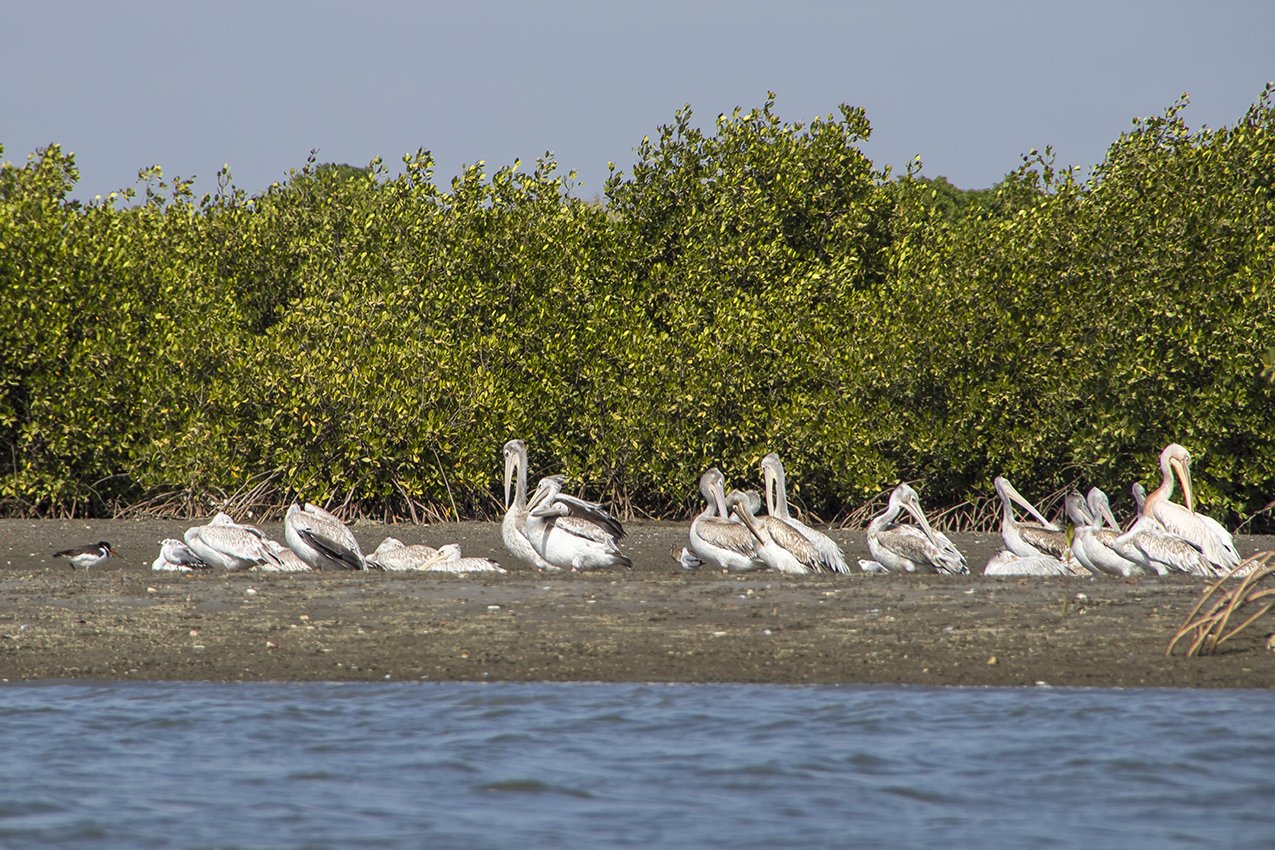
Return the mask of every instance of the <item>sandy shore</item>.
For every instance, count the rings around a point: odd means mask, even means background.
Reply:
[[[627,545],[635,570],[588,574],[539,574],[511,561],[501,546],[497,524],[469,523],[430,526],[357,524],[354,533],[369,552],[388,533],[410,543],[461,543],[466,554],[493,557],[511,570],[504,576],[356,573],[173,575],[150,571],[161,537],[181,537],[186,521],[0,521],[0,679],[85,678],[184,680],[500,680],[833,683],[1222,687],[1275,688],[1275,653],[1263,648],[1275,620],[1263,621],[1219,657],[1192,659],[1164,657],[1166,643],[1200,595],[1203,582],[1182,577],[1127,580],[1104,578],[1054,579],[868,575],[799,577],[682,572],[669,552],[686,539],[686,523],[633,523]],[[101,539],[110,540],[121,555],[92,572],[74,571],[51,551]],[[1000,543],[992,535],[954,535],[977,573]],[[867,553],[863,532],[834,531],[852,564]],[[1275,547],[1273,538],[1239,540],[1243,555]],[[281,540],[278,525],[263,528]]]

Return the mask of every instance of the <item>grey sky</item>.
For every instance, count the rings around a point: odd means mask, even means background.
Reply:
[[[582,2],[434,4],[369,0],[358,2],[66,2],[42,0],[0,5],[5,44],[0,52],[0,140],[8,161],[22,162],[33,150],[55,140],[76,154],[82,177],[76,196],[88,197],[133,184],[138,168],[160,163],[168,176],[197,177],[197,191],[210,190],[218,167],[228,162],[238,186],[255,193],[302,165],[312,147],[322,160],[362,165],[378,154],[391,164],[420,146],[434,151],[441,180],[478,158],[496,166],[554,151],[563,169],[579,171],[583,197],[600,193],[609,160],[628,167],[636,145],[688,102],[705,123],[721,112],[761,105],[769,89],[777,93],[777,113],[790,122],[834,112],[841,101],[865,107],[875,131],[865,150],[876,163],[900,165],[920,153],[928,176],[944,175],[962,187],[989,186],[1015,167],[1026,150],[1052,143],[1062,163],[1092,166],[1135,116],[1160,113],[1186,91],[1192,98],[1186,117],[1191,126],[1233,124],[1275,75],[1275,3],[1265,2],[929,2]]]

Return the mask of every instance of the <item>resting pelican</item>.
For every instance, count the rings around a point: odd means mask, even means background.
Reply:
[[[286,543],[301,560],[316,570],[332,569],[367,570],[365,559],[353,534],[343,521],[319,507],[307,502],[303,507],[294,503],[287,510],[284,525]]]
[[[1011,552],[1021,557],[1045,555],[1058,559],[1063,558],[1068,546],[1065,530],[1049,521],[1002,476],[994,478],[994,486],[1002,504],[1001,534],[1006,547]],[[1013,507],[1014,501],[1038,522],[1020,522],[1015,519]]]
[[[518,559],[533,566],[536,570],[559,571],[559,567],[547,562],[535,549],[526,535],[527,505],[527,450],[525,442],[520,439],[514,439],[507,442],[503,447],[504,465],[504,491],[506,511],[502,524],[502,539],[507,550]],[[516,481],[516,486],[511,497],[511,487]]]
[[[281,560],[267,546],[263,534],[256,528],[235,523],[229,516],[219,513],[206,525],[187,528],[183,537],[185,543],[200,560],[213,567],[218,567],[231,571],[244,571],[264,563],[279,564]]]
[[[734,492],[727,500],[728,505],[755,540],[754,549],[756,557],[762,561],[770,568],[786,574],[808,574],[812,571],[809,565],[801,560],[789,547],[794,545],[808,555],[814,551],[812,545],[794,529],[774,517],[755,517],[747,502],[746,496]],[[788,539],[779,543],[771,532],[782,535],[786,530]]]
[[[440,559],[439,549],[421,544],[407,546],[395,537],[386,537],[366,559],[368,566],[387,571],[418,571],[423,569],[429,564]]]
[[[1096,487],[1090,490],[1089,503],[1077,492],[1068,493],[1065,499],[1066,511],[1074,526],[1074,533],[1071,549],[1076,559],[1090,571],[1109,575],[1128,576],[1144,575],[1146,571],[1138,561],[1132,546],[1122,546],[1114,542],[1121,532],[1104,527],[1105,517],[1097,509],[1100,501],[1105,505],[1106,495]],[[1105,511],[1110,514],[1109,505]]]
[[[901,483],[892,493],[886,510],[870,522],[867,533],[868,545],[873,561],[859,563],[862,569],[875,572],[917,572],[955,574],[968,574],[969,570],[964,557],[946,538],[940,539],[925,517],[915,490],[905,483]],[[894,522],[900,513],[905,510],[912,515],[920,527]]]
[[[1145,488],[1140,482],[1135,481],[1131,486],[1131,492],[1136,504],[1136,513],[1141,514],[1143,510],[1147,496]]]
[[[718,468],[712,466],[700,478],[700,490],[706,501],[705,509],[691,522],[689,534],[690,552],[695,559],[714,568],[729,572],[746,572],[764,569],[767,564],[757,555],[755,539],[745,526],[729,518],[724,489],[724,476]],[[682,559],[683,567],[688,563],[688,559]]]
[[[292,550],[286,546],[272,539],[266,539],[265,543],[268,549],[278,557],[279,563],[262,562],[254,567],[255,571],[266,572],[298,572],[309,571],[313,569],[306,563]]]
[[[988,561],[982,573],[987,576],[1068,576],[1087,575],[1088,571],[1080,564],[1068,556],[1061,559],[1046,555],[1020,556],[1007,549],[1002,549]]]
[[[160,541],[161,549],[160,553],[152,564],[152,570],[157,571],[188,572],[199,570],[208,569],[209,565],[202,560],[182,541],[171,538],[167,538]]]
[[[486,558],[478,557],[463,557],[460,544],[450,543],[439,547],[437,558],[424,567],[424,571],[431,572],[465,573],[482,572],[506,573],[507,571],[496,562]]]
[[[786,479],[784,467],[777,454],[771,453],[762,458],[761,465],[768,514],[788,525],[806,540],[813,553],[807,557],[798,556],[811,570],[819,572],[849,573],[850,569],[840,548],[828,535],[810,527],[790,515],[786,492]]]
[[[1142,509],[1142,516],[1155,519],[1164,530],[1185,540],[1200,550],[1216,571],[1225,571],[1239,564],[1241,559],[1235,547],[1232,535],[1216,520],[1195,512],[1192,480],[1190,472],[1191,457],[1188,451],[1179,444],[1171,443],[1161,453],[1159,463],[1162,478],[1159,486],[1147,496]],[[1185,506],[1172,502],[1175,474],[1181,481]]]
[[[599,505],[561,493],[564,478],[558,474],[543,478],[529,503],[525,529],[527,537],[538,554],[548,563],[575,571],[621,566],[632,569],[632,561],[620,551],[618,544],[624,535],[622,524]]]

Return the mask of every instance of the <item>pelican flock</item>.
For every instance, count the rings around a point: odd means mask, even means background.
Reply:
[[[1102,489],[1066,493],[1063,520],[1050,520],[1000,475],[992,483],[1000,504],[1000,535],[1004,546],[981,570],[986,576],[1051,576],[1104,575],[1124,577],[1181,574],[1209,578],[1244,572],[1231,532],[1196,508],[1189,451],[1172,442],[1159,455],[1160,484],[1148,495],[1137,481],[1132,486],[1137,512],[1121,528]],[[408,545],[389,536],[366,556],[350,526],[313,502],[290,504],[283,521],[283,544],[222,512],[174,537],[162,539],[152,570],[191,574],[209,570],[279,572],[324,570],[504,574],[505,568],[489,558],[464,556],[458,543]],[[709,467],[698,480],[704,508],[690,522],[685,544],[671,551],[683,570],[711,569],[731,573],[766,571],[790,575],[851,572],[843,550],[831,536],[794,517],[788,501],[786,470],[777,453],[768,453],[760,461],[761,489],[726,490],[726,478],[718,467]],[[526,442],[515,438],[504,444],[504,509],[500,538],[513,559],[534,570],[581,572],[634,565],[620,546],[626,535],[622,523],[600,504],[564,493],[565,477],[547,474],[528,495],[528,454]],[[857,561],[863,573],[970,574],[965,555],[929,522],[914,487],[902,482],[891,492],[886,508],[866,528],[867,557]],[[59,551],[76,566],[98,566],[111,554],[107,543]],[[1183,502],[1172,501],[1179,486]]]

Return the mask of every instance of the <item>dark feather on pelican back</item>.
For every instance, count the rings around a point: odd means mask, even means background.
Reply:
[[[1019,532],[1025,542],[1042,552],[1056,558],[1062,558],[1068,544],[1065,532],[1048,529],[1034,523],[1018,523]]]

